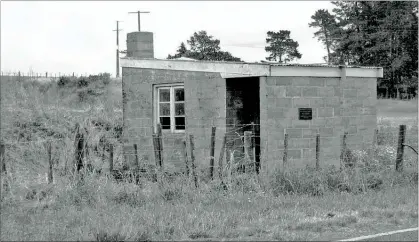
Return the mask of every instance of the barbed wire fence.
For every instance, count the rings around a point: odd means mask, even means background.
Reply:
[[[28,137],[14,140],[3,139],[0,147],[2,172],[7,172],[20,160],[25,164],[30,165],[47,174],[47,182],[53,182],[53,171],[59,167],[64,175],[71,171],[87,168],[92,170],[96,169],[100,172],[106,170],[115,177],[121,177],[125,171],[139,171],[149,174],[153,173],[157,170],[170,170],[174,164],[181,167],[182,172],[198,181],[197,176],[209,176],[210,179],[227,177],[234,172],[251,173],[257,173],[270,168],[266,166],[268,158],[267,151],[271,156],[283,158],[276,162],[286,166],[294,160],[291,150],[300,149],[294,139],[287,134],[266,151],[267,143],[266,137],[260,136],[260,124],[191,124],[187,124],[183,133],[166,133],[159,124],[155,133],[153,125],[143,125],[137,130],[124,130],[117,134],[113,131],[102,131],[100,125],[86,122],[77,125],[73,132],[64,137]],[[409,163],[417,163],[417,128],[400,125],[399,129],[377,128],[374,132],[372,148],[359,157],[347,142],[348,133],[344,132],[340,137],[340,164],[345,167],[359,165],[354,163],[370,162],[374,160],[400,171],[408,165],[406,157],[410,159]],[[307,148],[307,154],[301,154],[301,158],[312,161],[311,166],[320,169],[324,166],[322,160],[323,145],[321,141],[323,137],[316,133],[307,138],[310,144]],[[14,133],[20,128],[2,127],[2,138],[5,131]],[[134,165],[127,166],[126,159],[132,160]],[[148,154],[148,158],[144,158],[143,154]],[[205,160],[197,162],[197,158]],[[271,129],[278,129],[272,125]]]
[[[30,80],[34,80],[42,78],[43,79],[56,79],[62,77],[87,77],[90,75],[86,72],[84,73],[70,72],[72,73],[60,72],[47,72],[49,71],[44,72],[40,72],[26,71],[28,72],[20,71],[1,71],[1,77],[4,78],[20,78]]]

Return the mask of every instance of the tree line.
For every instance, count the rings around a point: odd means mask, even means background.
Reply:
[[[384,67],[384,77],[378,81],[378,94],[387,97],[400,97],[402,93],[416,96],[418,86],[418,1],[333,1],[334,8],[331,13],[325,9],[318,9],[311,17],[311,22],[307,25],[316,30],[313,37],[318,39],[324,46],[326,54],[323,58],[327,64],[336,65],[371,66]],[[168,59],[183,57],[199,60],[232,61],[242,62],[241,59],[220,48],[220,40],[216,39],[205,31],[200,31],[194,33],[187,42],[188,48],[183,41],[174,55],[169,55]],[[291,38],[291,30],[279,30],[278,32],[272,31],[267,31],[265,52],[269,53],[265,60],[281,63],[287,63],[296,59],[300,59],[303,55],[298,51],[299,43]]]

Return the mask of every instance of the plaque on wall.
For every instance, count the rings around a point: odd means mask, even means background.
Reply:
[[[312,108],[299,108],[299,120],[312,120]]]

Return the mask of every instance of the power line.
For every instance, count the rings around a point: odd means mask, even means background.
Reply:
[[[151,13],[149,11],[141,12],[142,11],[138,11],[136,12],[129,12],[129,14],[137,14],[138,16],[138,31],[140,32],[141,31],[140,28],[140,17],[141,13]]]
[[[116,31],[116,40],[117,44],[116,49],[116,77],[118,78],[120,76],[119,71],[119,31],[122,31],[122,29],[119,29],[119,22],[124,22],[122,21],[116,21],[117,27],[115,28],[117,29],[112,31]]]

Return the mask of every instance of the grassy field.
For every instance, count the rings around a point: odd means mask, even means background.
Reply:
[[[102,77],[84,80],[62,81],[59,85],[55,83],[29,83],[1,79],[1,138],[7,145],[7,175],[2,175],[1,212],[1,240],[104,241],[201,240],[333,240],[403,228],[418,226],[418,215],[417,156],[406,149],[405,170],[400,173],[394,172],[395,149],[397,142],[398,125],[404,124],[408,126],[406,142],[417,147],[417,101],[378,100],[379,142],[377,157],[372,150],[365,151],[355,169],[334,170],[330,169],[316,171],[308,168],[300,171],[286,172],[274,169],[265,176],[258,177],[250,174],[235,175],[224,179],[227,191],[218,179],[211,181],[200,176],[199,188],[195,188],[189,178],[181,176],[174,178],[162,176],[156,184],[142,178],[139,185],[116,181],[109,176],[92,173],[72,174],[68,168],[73,158],[73,131],[76,122],[85,123],[87,118],[101,123],[109,128],[91,128],[88,142],[99,145],[99,136],[106,135],[117,148],[115,152],[116,168],[121,165],[122,157],[118,144],[118,133],[122,125],[121,82]],[[55,163],[53,184],[46,183],[47,157],[44,144],[47,139],[54,139],[53,159]],[[95,167],[106,168],[99,155],[92,153],[90,158]]]

